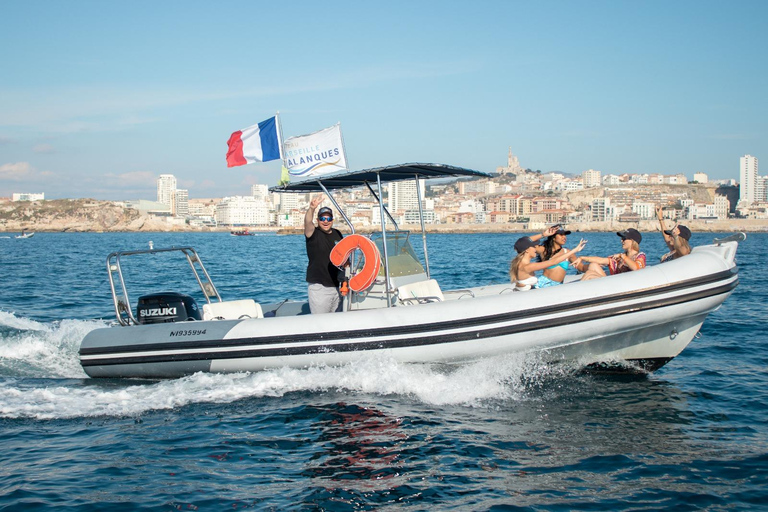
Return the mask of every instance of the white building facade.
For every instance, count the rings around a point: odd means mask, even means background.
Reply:
[[[256,198],[266,201],[269,199],[269,190],[268,192],[269,187],[265,184],[253,184],[251,187],[251,195]]]
[[[693,181],[695,181],[701,184],[705,184],[708,183],[708,175],[702,172],[698,172],[693,174]]]
[[[31,201],[44,200],[44,193],[12,193],[12,202],[25,201]]]
[[[181,217],[185,217],[189,215],[189,199],[188,190],[184,189],[176,189],[174,203],[176,208],[175,215]]]
[[[758,159],[750,155],[746,155],[740,158],[740,193],[739,200],[747,203],[751,203],[758,200],[757,192],[758,168]]]
[[[175,195],[177,183],[175,176],[170,174],[163,174],[158,177],[157,182],[157,202],[162,203],[170,207],[170,210],[172,214],[176,213],[175,201],[176,197]]]
[[[588,188],[601,186],[602,183],[601,178],[601,172],[593,169],[588,170],[583,172],[582,177],[584,188]]]
[[[215,220],[218,225],[237,227],[238,226],[269,226],[269,209],[265,201],[257,199],[251,196],[233,196],[223,198],[221,202],[216,206],[215,215]]]
[[[416,180],[407,180],[403,181],[393,182],[389,184],[389,195],[388,199],[389,209],[391,213],[408,210],[418,210],[419,206]],[[422,200],[425,196],[425,180],[418,180],[419,193],[420,193]]]

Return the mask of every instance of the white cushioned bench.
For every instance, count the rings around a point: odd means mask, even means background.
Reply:
[[[232,301],[214,302],[208,304],[204,304],[202,309],[203,315],[203,320],[228,320],[250,318],[263,318],[263,314],[261,306],[252,299],[244,299]]]
[[[439,302],[444,300],[443,294],[435,278],[427,280],[421,281],[398,286],[398,301],[405,305],[433,302]]]

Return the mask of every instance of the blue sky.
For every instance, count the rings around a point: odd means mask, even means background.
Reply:
[[[738,158],[745,154],[768,158],[768,57],[768,1],[688,1],[310,2],[76,1],[0,0],[0,198],[15,192],[45,192],[47,198],[154,199],[157,175],[172,172],[192,198],[248,194],[252,183],[277,184],[280,162],[259,163],[228,169],[224,158],[229,134],[281,112],[284,136],[302,135],[341,122],[349,166],[354,169],[406,162],[437,162],[490,171],[505,163],[509,145],[525,168],[578,174],[591,167],[605,173],[641,172],[682,173],[706,172],[713,179],[738,178]]]

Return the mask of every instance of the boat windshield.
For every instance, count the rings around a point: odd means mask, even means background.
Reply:
[[[399,231],[387,231],[386,238],[386,245],[390,277],[397,277],[425,273],[424,268],[418,258],[410,242],[410,231],[401,230]],[[374,242],[382,255],[384,254],[384,241],[380,233],[375,233],[371,238]],[[384,268],[383,264],[378,275],[384,276]]]

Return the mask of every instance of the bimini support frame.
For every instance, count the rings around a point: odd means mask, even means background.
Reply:
[[[108,255],[106,262],[113,302],[117,319],[121,325],[126,326],[139,323],[133,315],[130,298],[122,270],[121,259],[130,256],[144,254],[154,254],[172,252],[179,252],[183,253],[192,270],[193,274],[205,297],[207,302],[211,302],[210,298],[215,297],[220,303],[222,299],[217,290],[196,251],[191,247],[174,247],[170,248],[128,251],[118,251]],[[122,294],[118,296],[116,281]]]

